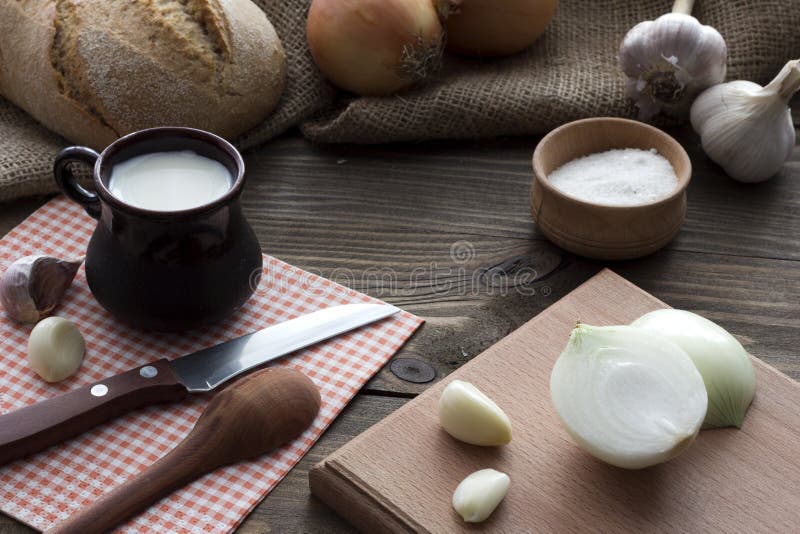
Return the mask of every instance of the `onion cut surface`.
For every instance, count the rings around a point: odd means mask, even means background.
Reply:
[[[627,469],[639,469],[669,460],[684,451],[692,442],[698,433],[706,413],[708,400],[703,380],[689,356],[678,345],[659,335],[629,326],[598,327],[580,324],[571,333],[567,346],[559,357],[552,371],[550,384],[551,398],[557,413],[569,434],[585,451],[610,464]]]

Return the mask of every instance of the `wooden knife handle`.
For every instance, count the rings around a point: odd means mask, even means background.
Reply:
[[[189,392],[178,380],[167,360],[163,359],[75,390],[0,416],[0,466],[36,452],[84,432],[104,422],[138,408],[154,404],[181,401]]]

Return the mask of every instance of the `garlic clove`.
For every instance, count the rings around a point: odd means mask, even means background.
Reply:
[[[30,293],[30,265],[25,263],[26,257],[8,267],[0,280],[0,301],[7,315],[15,321],[23,323],[36,323],[40,317],[39,311]]]
[[[58,304],[77,273],[82,261],[70,261],[44,256],[26,256],[16,261],[5,271],[0,279],[0,301],[7,315],[18,322],[27,323],[34,323],[50,314]]]
[[[550,389],[553,405],[566,430],[579,446],[597,458],[615,466],[630,469],[639,469],[669,460],[687,449],[697,435],[707,411],[708,400],[703,380],[689,356],[679,346],[662,336],[631,326],[598,327],[580,324],[571,333],[568,344],[557,360],[551,374]]]
[[[48,317],[36,324],[30,334],[27,354],[29,365],[40,377],[49,382],[57,382],[74,375],[82,364],[85,351],[85,342],[83,336],[74,324],[62,317]]]
[[[510,485],[510,479],[508,475],[493,469],[484,469],[475,472],[466,477],[457,487],[453,495],[452,502],[454,508],[461,516],[465,522],[481,522],[488,518],[504,498]]]
[[[707,87],[723,82],[726,74],[727,46],[723,37],[712,27],[702,24],[691,15],[680,13],[669,13],[653,21],[641,22],[629,31],[621,43],[618,58],[620,67],[627,76],[627,96],[632,99],[639,110],[639,118],[645,120],[661,112],[677,118],[687,118],[693,99]]]
[[[452,380],[442,392],[439,403],[439,415],[440,423],[446,432],[455,438],[474,445],[491,446],[507,444],[511,441],[511,424],[509,419],[502,409],[487,396],[471,383],[459,380]]]
[[[769,85],[764,87],[752,82],[740,80],[717,85],[706,90],[694,101],[691,110],[691,125],[700,136],[703,148],[707,155],[724,169],[729,176],[738,181],[751,183],[764,181],[777,174],[794,149],[796,136],[788,101],[800,88],[800,59],[789,62]]]
[[[693,361],[703,379],[708,395],[708,408],[703,424],[703,428],[712,428],[732,426],[741,428],[744,416],[754,397],[756,384],[753,366],[747,353],[738,340],[722,327],[703,317],[687,311],[672,309],[662,309],[645,314],[630,325],[647,330],[668,338],[682,348]]]

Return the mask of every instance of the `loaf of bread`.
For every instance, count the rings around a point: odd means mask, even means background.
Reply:
[[[119,136],[144,128],[165,125],[189,126],[208,130],[230,139],[260,123],[276,106],[285,83],[285,54],[277,34],[262,10],[249,0],[0,0],[0,93],[49,128],[74,142],[101,150]]]

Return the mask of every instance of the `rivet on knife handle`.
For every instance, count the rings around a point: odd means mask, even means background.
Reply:
[[[9,413],[0,416],[0,466],[48,447],[84,432],[104,422],[141,407],[160,403],[181,401],[187,394],[187,390],[177,379],[166,359],[146,365]]]

